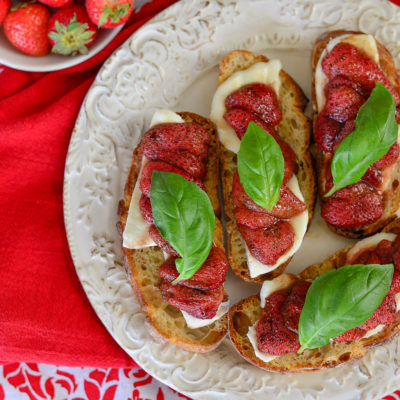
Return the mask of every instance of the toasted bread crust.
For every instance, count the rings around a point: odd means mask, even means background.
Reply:
[[[389,340],[396,336],[400,329],[400,312],[397,313],[395,321],[387,326],[380,332],[370,337],[352,342],[342,343],[331,343],[323,347],[311,350],[307,349],[301,354],[290,353],[282,355],[267,363],[257,357],[247,336],[248,328],[253,325],[260,318],[262,310],[260,306],[260,300],[258,294],[240,301],[231,308],[229,314],[229,334],[236,349],[246,360],[255,365],[266,370],[284,372],[299,372],[304,370],[329,368],[345,362],[349,362],[362,357],[374,346]],[[321,264],[315,264],[307,268],[299,274],[291,274],[293,284],[299,279],[312,281],[329,270],[336,269],[344,265],[347,253],[354,246],[349,246],[330,257]],[[400,220],[396,220],[384,231],[400,234]]]
[[[380,219],[373,223],[364,226],[358,229],[342,228],[327,223],[328,227],[334,232],[345,237],[356,238],[361,238],[369,236],[381,230],[388,224],[396,218],[395,213],[400,206],[400,189],[399,185],[400,177],[400,160],[398,160],[395,166],[392,177],[387,189],[383,194],[384,212]],[[315,72],[320,57],[323,51],[331,39],[346,34],[360,34],[363,32],[338,30],[323,34],[315,43],[312,54],[312,98],[314,113],[313,123],[315,132],[316,123],[318,115],[315,84]],[[399,93],[400,93],[400,78],[397,73],[393,58],[383,44],[376,40],[379,56],[379,63],[382,70]],[[325,160],[323,152],[315,145],[315,153],[318,175],[318,182],[320,198],[323,196],[321,171]]]
[[[227,333],[227,315],[210,325],[203,328],[193,329],[188,328],[181,311],[170,305],[164,300],[158,287],[161,279],[158,274],[158,266],[164,262],[163,252],[156,246],[135,250],[122,247],[124,255],[124,265],[129,280],[139,302],[146,315],[146,326],[153,337],[161,343],[170,343],[189,351],[203,353],[211,351],[223,340]],[[181,112],[179,115],[187,122],[195,122],[201,125],[210,133],[211,139],[204,183],[216,215],[220,216],[220,207],[217,188],[218,184],[219,144],[214,125],[210,120],[193,113]],[[142,160],[142,153],[140,143],[134,151],[130,169],[125,188],[125,198],[120,201],[118,210],[119,220],[117,226],[122,240],[122,236],[128,214],[131,196],[137,180]],[[223,249],[222,228],[221,224],[217,217],[214,232],[214,243]],[[229,300],[226,290],[223,302]]]
[[[303,113],[308,101],[302,90],[287,73],[281,70],[280,75],[282,84],[279,95],[283,118],[278,127],[278,135],[291,145],[296,155],[298,170],[296,175],[308,209],[310,223],[312,216],[315,202],[316,190],[313,162],[309,151],[311,123]],[[221,144],[221,172],[223,188],[224,206],[227,221],[226,225],[227,235],[227,248],[230,264],[234,272],[244,280],[259,283],[272,279],[281,274],[289,263],[291,259],[270,272],[251,279],[248,267],[244,241],[238,230],[233,212],[232,189],[233,175],[237,168],[237,155],[227,149]],[[234,72],[244,70],[258,62],[269,62],[268,58],[262,55],[256,56],[246,50],[238,50],[230,53],[221,60],[218,81],[218,85],[230,77]]]

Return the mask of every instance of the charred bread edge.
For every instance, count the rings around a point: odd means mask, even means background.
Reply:
[[[369,236],[379,231],[396,218],[395,213],[400,205],[400,189],[399,185],[400,173],[400,158],[396,164],[392,177],[392,185],[383,193],[385,209],[383,216],[375,222],[358,229],[340,228],[327,223],[328,227],[334,232],[340,235],[351,238],[361,238]],[[324,34],[318,38],[313,49],[312,56],[312,99],[314,111],[314,116],[313,120],[314,128],[314,133],[318,115],[317,110],[315,83],[315,72],[320,57],[323,51],[331,39],[346,34],[362,34],[362,32],[352,31],[339,30],[330,32]],[[384,45],[375,39],[379,53],[380,67],[400,95],[400,78],[397,73],[393,58]],[[323,161],[323,153],[315,144],[315,153],[318,175],[318,182],[320,197],[322,200],[322,182],[320,174]]]
[[[189,351],[203,353],[211,351],[217,347],[227,334],[227,314],[217,321],[208,326],[196,329],[189,329],[180,311],[163,300],[157,285],[160,279],[157,270],[163,260],[163,254],[160,248],[154,246],[138,250],[129,249],[122,247],[124,255],[124,266],[131,285],[142,309],[146,314],[146,325],[151,335],[160,343],[170,343]],[[196,114],[187,112],[178,113],[186,122],[194,122],[203,126],[212,135],[207,162],[204,183],[216,215],[220,216],[220,207],[217,190],[218,184],[219,145],[214,124],[209,120]],[[117,227],[122,241],[122,237],[128,213],[131,197],[140,169],[142,157],[140,143],[134,150],[131,164],[125,188],[125,199],[120,201],[118,210],[119,220]],[[223,249],[222,232],[222,227],[217,217],[214,232],[214,243]],[[144,282],[142,267],[143,258],[146,262],[145,269],[152,270],[152,275],[154,282]],[[169,321],[160,321],[159,315],[161,308],[165,311],[165,315]],[[157,304],[148,300],[154,296],[157,299]],[[228,295],[225,290],[223,302],[228,300]],[[158,261],[156,266],[152,261],[155,257]],[[172,326],[174,321],[179,326]]]
[[[261,368],[272,371],[287,372],[298,372],[306,370],[315,370],[333,367],[339,364],[355,360],[362,357],[374,346],[392,339],[398,334],[400,327],[400,310],[397,314],[395,321],[376,334],[367,338],[347,343],[332,343],[320,348],[305,351],[300,355],[291,353],[280,356],[270,362],[266,363],[257,357],[247,336],[248,327],[253,325],[259,318],[262,312],[259,295],[255,295],[242,300],[231,307],[229,314],[229,333],[236,350],[249,362]],[[323,263],[310,266],[299,274],[289,274],[294,278],[293,283],[298,279],[311,281],[326,272],[344,264],[347,253],[354,246],[349,246],[326,259]],[[386,227],[384,231],[399,234],[400,230],[400,219],[396,219],[393,223]]]
[[[283,120],[278,127],[278,134],[290,144],[295,152],[299,169],[296,175],[308,209],[310,225],[315,203],[316,191],[316,186],[313,162],[309,150],[311,131],[311,122],[303,113],[308,101],[303,91],[287,73],[281,70],[280,75],[281,79],[280,100],[286,92],[291,101],[290,109],[298,119],[295,124],[304,126],[305,136],[295,148],[289,136],[294,131],[293,127],[288,128],[284,125],[291,122]],[[227,247],[229,261],[234,272],[240,277],[246,281],[261,283],[266,280],[270,280],[283,273],[291,258],[269,273],[263,274],[255,278],[251,278],[247,267],[244,243],[245,243],[238,230],[233,212],[233,204],[231,194],[233,174],[237,167],[237,156],[221,144],[221,171],[223,187],[224,209],[226,215]],[[269,62],[268,58],[262,55],[255,56],[250,52],[243,50],[238,50],[230,53],[221,61],[218,81],[219,85],[235,72],[247,69],[257,62]],[[290,132],[285,135],[285,131]]]

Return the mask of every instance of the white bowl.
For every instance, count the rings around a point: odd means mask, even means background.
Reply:
[[[26,55],[12,46],[5,36],[3,31],[0,27],[0,63],[13,68],[26,71],[42,72],[59,70],[76,65],[92,57],[104,48],[120,31],[124,25],[122,25],[112,29],[100,29],[94,42],[89,48],[88,55],[68,56],[56,55],[51,53],[45,56],[37,57]]]

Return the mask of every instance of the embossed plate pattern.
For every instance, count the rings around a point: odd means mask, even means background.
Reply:
[[[341,28],[359,30],[373,34],[388,47],[400,66],[400,27],[400,9],[385,0],[368,0],[335,2],[324,0],[220,0],[206,1],[182,0],[158,15],[139,30],[110,57],[99,73],[83,104],[72,137],[65,169],[64,198],[65,223],[72,256],[81,282],[94,308],[105,326],[125,351],[147,371],[166,384],[194,398],[203,399],[338,399],[376,399],[400,387],[400,339],[376,348],[361,360],[329,370],[284,375],[265,372],[249,364],[237,355],[227,338],[216,351],[209,354],[193,354],[168,345],[155,343],[143,326],[144,317],[128,283],[121,262],[122,256],[116,226],[117,204],[122,195],[133,149],[137,144],[143,131],[148,128],[152,113],[158,108],[193,111],[208,116],[211,99],[216,86],[218,61],[231,49],[242,48],[282,59],[284,67],[300,84],[309,96],[311,83],[310,52],[315,39],[324,31]],[[326,257],[351,242],[329,232],[316,212],[315,218],[300,251],[290,265],[287,271],[297,271]],[[234,302],[258,290],[257,286],[244,283],[230,274],[226,285]]]

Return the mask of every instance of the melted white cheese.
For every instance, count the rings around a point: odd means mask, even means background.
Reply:
[[[367,54],[375,63],[379,65],[379,54],[376,42],[372,35],[362,34],[345,34],[330,40],[319,58],[315,72],[315,87],[317,107],[317,111],[320,112],[324,108],[326,99],[325,100],[324,88],[328,81],[327,77],[323,71],[321,64],[323,59],[338,43],[343,42],[351,44],[358,48]]]
[[[282,274],[272,280],[264,281],[260,293],[260,304],[261,308],[264,308],[266,303],[266,299],[272,294],[277,291],[283,289],[290,287],[297,279],[294,275],[288,274]]]
[[[189,328],[195,329],[207,326],[218,320],[229,311],[229,301],[225,301],[227,302],[222,302],[219,307],[216,314],[213,318],[209,319],[200,319],[192,316],[186,312],[181,310],[183,316]]]
[[[364,239],[356,243],[352,248],[347,254],[346,259],[346,263],[351,265],[353,261],[355,256],[361,251],[365,249],[372,248],[376,247],[380,241],[385,240],[394,241],[396,235],[392,233],[379,233]]]
[[[142,193],[139,185],[142,175],[143,168],[149,160],[143,156],[141,166],[132,195],[125,228],[123,234],[123,247],[131,249],[138,249],[146,247],[155,246],[155,244],[149,234],[149,224],[144,219],[141,213],[139,204]],[[169,110],[162,109],[155,112],[151,122],[151,127],[157,124],[169,122],[181,123],[185,121],[177,114]]]
[[[250,276],[253,278],[266,273],[275,269],[280,265],[288,260],[300,247],[307,229],[308,221],[308,213],[307,209],[300,214],[288,220],[288,221],[292,226],[295,234],[293,246],[284,254],[280,257],[278,259],[274,265],[266,265],[259,262],[256,258],[252,256],[246,244],[245,246]],[[287,186],[294,194],[297,198],[304,202],[304,198],[300,190],[297,178],[294,174],[287,184]]]
[[[278,60],[271,60],[268,62],[260,62],[243,71],[238,71],[234,73],[217,88],[212,101],[210,119],[216,124],[221,143],[229,150],[235,153],[239,151],[240,145],[240,141],[234,129],[227,123],[223,117],[226,111],[225,104],[226,97],[243,86],[249,84],[257,82],[272,86],[278,97],[281,83],[279,74],[281,69],[281,62]]]

